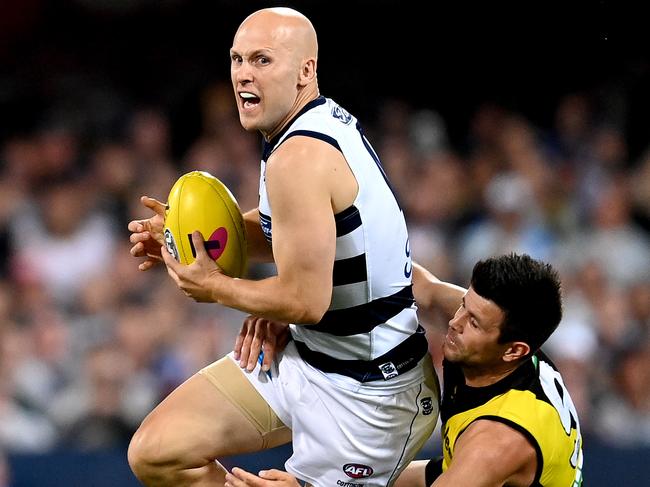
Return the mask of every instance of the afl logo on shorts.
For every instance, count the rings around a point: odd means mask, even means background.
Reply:
[[[345,124],[349,124],[352,119],[352,116],[345,110],[339,106],[335,104],[332,108],[332,115],[340,121]]]
[[[368,477],[372,475],[374,471],[371,467],[361,464],[352,463],[348,463],[343,466],[343,471],[348,477],[356,479]]]

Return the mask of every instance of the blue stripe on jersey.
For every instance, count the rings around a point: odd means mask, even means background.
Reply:
[[[358,208],[354,205],[347,208],[341,212],[333,216],[336,224],[336,236],[341,237],[355,230],[361,226],[361,215]],[[264,235],[269,242],[271,241],[271,217],[265,214],[260,211],[260,223],[264,232]]]
[[[271,217],[260,212],[259,211],[261,228],[262,228],[265,239],[270,243],[272,242],[272,224]]]
[[[327,311],[318,324],[308,326],[309,331],[325,332],[337,336],[349,336],[362,333],[368,333],[378,325],[386,322],[403,310],[412,306],[414,300],[411,284],[392,295],[374,300],[368,303],[348,308]]]
[[[413,369],[428,351],[428,343],[425,336],[425,330],[419,325],[417,331],[388,352],[370,361],[356,360],[344,360],[336,359],[323,353],[311,350],[301,341],[293,340],[302,359],[321,371],[341,374],[362,382],[367,382],[377,380],[385,380]]]
[[[339,237],[349,234],[357,228],[361,226],[362,223],[359,210],[353,205],[335,215],[336,231],[336,236]]]
[[[336,237],[340,237],[348,234],[360,227],[362,223],[359,210],[355,206],[351,206],[335,215],[336,233]],[[261,226],[267,241],[271,242],[272,238],[272,221],[271,217],[260,212],[259,213]],[[358,281],[349,281],[353,283]]]
[[[337,141],[332,137],[322,133],[314,131],[306,130],[295,130],[287,135],[285,139],[281,142],[284,143],[288,139],[295,136],[303,136],[315,138],[319,140],[323,141],[331,145],[338,150],[342,152],[340,147]]]
[[[366,262],[366,257],[364,253],[357,256],[345,259],[335,260],[333,268],[333,286],[337,286],[366,281],[367,277]]]

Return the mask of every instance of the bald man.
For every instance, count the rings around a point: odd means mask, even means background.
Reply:
[[[243,21],[236,33],[230,53],[232,82],[242,127],[261,133],[264,138],[258,208],[245,213],[249,259],[275,262],[277,275],[262,280],[234,279],[224,276],[207,254],[199,233],[192,236],[198,257],[189,267],[177,263],[162,246],[163,203],[143,196],[142,203],[156,213],[152,218],[130,222],[132,255],[145,258],[139,269],[146,270],[162,259],[177,286],[196,301],[213,302],[249,313],[241,335],[251,333],[262,346],[277,335],[269,319],[289,324],[290,342],[273,360],[232,353],[201,370],[170,394],[143,422],[130,443],[128,458],[135,475],[147,486],[203,486],[224,485],[226,471],[217,460],[226,456],[263,450],[293,441],[294,453],[284,466],[296,477],[315,486],[389,486],[428,439],[438,419],[438,389],[423,329],[419,326],[411,286],[412,265],[405,219],[377,157],[356,119],[334,101],[319,95],[317,76],[318,39],[309,19],[287,7],[258,10]]]

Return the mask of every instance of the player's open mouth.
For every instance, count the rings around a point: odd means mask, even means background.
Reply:
[[[248,92],[240,92],[239,95],[242,101],[243,106],[246,110],[252,108],[256,106],[260,103],[260,98],[256,95],[252,93]]]
[[[456,346],[457,346],[455,341],[454,338],[450,332],[448,332],[445,337],[445,342],[455,347]]]

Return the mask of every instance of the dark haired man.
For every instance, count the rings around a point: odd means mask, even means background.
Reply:
[[[442,282],[420,266],[416,267],[414,279],[416,300],[421,307],[440,307],[450,314],[456,308],[444,341],[444,390],[441,408],[443,457],[437,460],[412,462],[396,483],[397,487],[450,486],[580,486],[582,482],[582,441],[577,413],[560,374],[550,360],[539,349],[557,327],[562,315],[560,280],[551,266],[525,255],[510,254],[481,261],[475,265],[468,291]]]
[[[560,374],[549,359],[539,349],[558,326],[562,313],[560,281],[553,267],[524,255],[509,254],[480,261],[474,266],[469,289],[443,282],[415,263],[413,281],[416,300],[421,308],[438,308],[452,316],[443,345],[444,389],[441,406],[443,458],[411,462],[395,483],[395,487],[455,486],[489,487],[510,486],[579,487],[582,483],[582,441],[577,413]],[[275,470],[260,472],[260,477],[235,468],[227,477],[227,487],[265,486],[282,487],[296,484],[286,473]]]

